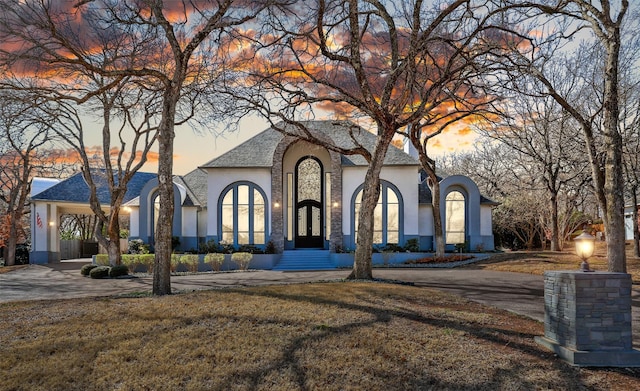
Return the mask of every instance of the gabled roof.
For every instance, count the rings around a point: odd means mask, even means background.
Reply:
[[[276,147],[284,138],[283,134],[272,128],[268,128],[235,148],[204,164],[199,168],[232,168],[271,167],[273,163],[273,157]],[[368,150],[373,151],[376,141],[376,136],[362,128],[358,127],[350,134],[349,129],[355,128],[352,123],[345,121],[326,120],[328,121],[312,121],[302,122],[305,126],[320,137],[324,136],[341,148],[352,148],[356,146],[356,141]],[[385,158],[385,165],[418,165],[418,161],[398,148],[390,147]],[[367,166],[366,160],[361,155],[342,155],[342,166]],[[290,126],[291,132],[298,132],[294,128]]]
[[[40,201],[52,201],[67,202],[88,203],[90,198],[90,190],[81,172],[77,173],[72,176],[45,190],[33,196],[31,200]],[[150,180],[157,177],[158,174],[138,172],[133,175],[127,186],[127,191],[124,198],[123,204],[137,197],[146,183]],[[97,189],[97,195],[100,203],[106,205],[110,204],[111,198],[111,193],[103,171],[101,170],[93,170],[92,173]]]
[[[207,173],[200,169],[196,169],[181,177],[182,184],[183,184],[187,190],[187,198],[191,200],[193,206],[199,206],[206,207],[207,203],[207,189],[208,191]],[[186,206],[187,200],[182,204]]]

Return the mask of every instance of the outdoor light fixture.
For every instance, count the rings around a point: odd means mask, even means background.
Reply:
[[[281,205],[277,202],[275,202],[274,205],[275,208],[279,208],[280,206]]]
[[[336,208],[340,205],[339,204],[338,202],[334,202],[333,205],[334,208]]]
[[[584,230],[583,233],[578,236],[574,239],[576,247],[576,254],[582,259],[581,268],[582,272],[592,272],[589,265],[587,261],[589,257],[593,255],[595,244],[595,237],[591,235]]]
[[[54,225],[55,227],[55,222],[53,221],[49,221],[49,226],[53,227]]]

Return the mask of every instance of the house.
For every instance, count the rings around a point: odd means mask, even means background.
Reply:
[[[201,243],[211,240],[236,246],[249,245],[263,248],[270,240],[278,253],[304,249],[320,249],[334,253],[355,248],[358,215],[367,163],[361,155],[344,155],[293,136],[284,135],[271,127],[230,151],[205,163],[188,174],[174,178],[175,205],[173,234],[180,239],[181,250],[196,249]],[[392,147],[388,151],[381,174],[381,197],[375,210],[374,243],[379,246],[394,244],[404,245],[411,240],[418,243],[422,252],[434,249],[434,236],[431,194],[414,154]],[[476,184],[468,177],[456,175],[441,180],[441,207],[447,244],[451,250],[457,244],[465,244],[470,251],[494,250],[491,212],[496,203],[482,196]],[[139,194],[124,205],[130,209],[130,236],[152,244],[158,205],[156,176],[139,188]],[[373,134],[344,121],[310,121],[306,125],[316,137],[342,147],[353,147],[357,143],[372,151],[376,140]],[[55,218],[57,210],[45,216]],[[42,197],[34,197],[35,202],[44,201]]]
[[[634,210],[633,204],[629,205],[626,205],[624,209],[624,213],[625,235],[625,240],[633,240],[634,238],[633,221],[633,208]]]

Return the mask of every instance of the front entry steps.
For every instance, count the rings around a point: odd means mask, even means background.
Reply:
[[[322,270],[335,270],[336,268],[332,262],[328,250],[299,249],[297,250],[285,250],[279,262],[272,270],[279,271],[299,271]]]

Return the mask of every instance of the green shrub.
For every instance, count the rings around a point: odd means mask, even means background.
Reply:
[[[95,264],[85,264],[87,265],[83,265],[80,271],[81,275],[85,276],[89,276],[90,273],[92,269],[93,269],[99,266]]]
[[[109,266],[110,264],[108,254],[99,254],[95,255],[95,261],[96,265],[103,266]]]
[[[180,263],[184,264],[190,272],[194,272],[194,273],[198,271],[199,260],[199,256],[196,254],[185,254],[180,257]]]
[[[171,254],[170,266],[170,270],[171,272],[175,272],[180,264],[181,262],[180,260],[182,255],[181,254],[177,254],[173,253],[175,254]]]
[[[110,267],[108,266],[97,266],[90,271],[89,276],[94,279],[98,279],[105,278],[109,276]]]
[[[222,265],[224,261],[224,254],[220,253],[209,253],[205,255],[204,259],[204,263],[210,265],[213,271],[220,271]]]
[[[138,256],[139,263],[147,268],[147,272],[149,273],[153,273],[153,269],[155,262],[155,255],[153,254],[142,254]]]
[[[121,276],[125,276],[129,274],[129,270],[127,266],[123,264],[112,266],[109,270],[109,274],[108,272],[109,277],[113,278]]]
[[[233,253],[231,256],[231,260],[237,264],[239,269],[242,270],[247,270],[250,262],[253,256],[253,254],[246,252],[236,252],[238,253]]]
[[[135,272],[136,268],[140,265],[139,256],[138,254],[123,254],[121,258],[121,262],[124,266],[125,264],[131,272]]]

